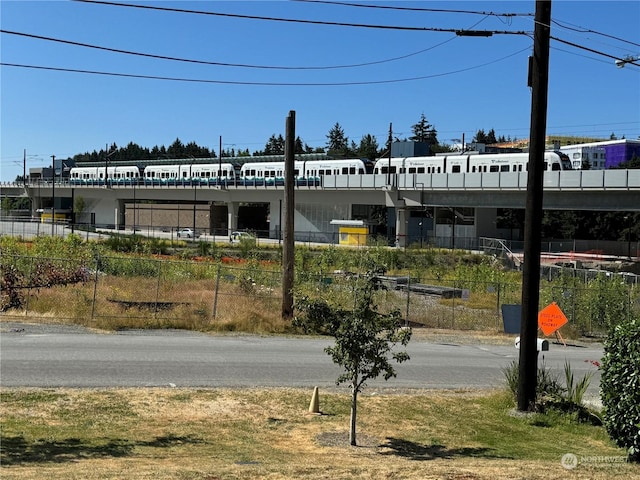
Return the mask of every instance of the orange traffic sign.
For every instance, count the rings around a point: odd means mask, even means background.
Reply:
[[[555,302],[554,302],[541,310],[538,315],[538,326],[546,336],[551,335],[568,322],[567,318]]]

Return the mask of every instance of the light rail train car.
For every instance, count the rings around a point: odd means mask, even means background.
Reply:
[[[69,183],[76,185],[98,185],[105,184],[105,178],[108,183],[115,184],[131,184],[138,181],[141,177],[139,168],[136,166],[110,166],[105,169],[104,167],[71,167],[69,175]]]

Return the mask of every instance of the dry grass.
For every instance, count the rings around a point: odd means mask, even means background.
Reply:
[[[186,279],[159,282],[157,278],[137,277],[114,277],[108,276],[100,279],[97,286],[92,283],[70,286],[60,286],[32,291],[26,302],[26,312],[11,311],[2,314],[8,317],[24,317],[39,321],[55,318],[58,323],[75,324],[103,330],[163,328],[172,328],[219,332],[236,331],[251,333],[283,333],[290,330],[290,324],[282,320],[280,311],[281,305],[280,293],[258,285],[242,286],[236,283],[216,283],[215,279],[206,280]]]
[[[219,332],[274,333],[292,332],[290,324],[281,320],[281,291],[266,284],[254,283],[239,277],[229,280],[182,278],[169,279],[139,276],[135,277],[104,276],[99,278],[96,285],[92,282],[70,286],[59,286],[30,291],[23,311],[4,312],[2,316],[23,317],[45,322],[52,318],[64,323],[106,330],[162,328],[172,328]],[[377,302],[382,310],[398,309],[413,325],[438,329],[444,328],[495,333],[501,331],[502,326],[495,306],[487,308],[494,300],[479,308],[471,308],[471,304],[460,299],[446,300],[431,296],[412,295],[408,300],[405,292],[397,291],[384,291],[377,294]],[[332,286],[320,285],[312,293],[349,308],[353,303],[353,291],[351,285],[335,282]]]
[[[627,464],[587,463],[570,472],[559,464],[563,453],[619,458],[623,452],[611,445],[601,427],[577,425],[539,426],[535,421],[509,416],[509,402],[504,393],[451,392],[447,393],[421,392],[390,394],[383,391],[363,395],[359,403],[359,447],[348,446],[349,396],[341,391],[319,393],[322,415],[307,414],[311,392],[294,389],[249,390],[205,389],[138,389],[82,390],[3,389],[2,398],[2,479],[188,479],[269,478],[274,479],[317,478],[467,479],[640,478],[637,467]]]

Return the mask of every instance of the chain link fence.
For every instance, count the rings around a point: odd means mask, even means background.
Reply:
[[[5,255],[0,263],[2,271],[0,309],[3,316],[65,320],[93,327],[111,329],[140,328],[178,328],[225,331],[285,331],[289,328],[281,319],[282,295],[282,275],[279,265],[266,261],[223,258],[220,262],[187,260],[179,261],[157,258],[97,256],[86,261],[63,258],[10,257]],[[432,278],[415,279],[409,276],[377,276],[375,301],[379,311],[398,310],[407,326],[503,332],[505,327],[502,312],[503,305],[519,305],[522,295],[520,284],[491,281]],[[570,322],[562,329],[566,336],[604,335],[609,326],[639,313],[640,287],[603,274],[585,283],[578,278],[567,276],[541,281],[540,307],[556,301]],[[324,300],[343,309],[353,309],[362,276],[347,272],[314,273],[296,269],[295,295]]]

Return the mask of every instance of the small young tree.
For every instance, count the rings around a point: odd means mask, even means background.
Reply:
[[[373,302],[374,288],[374,279],[368,275],[361,284],[354,289],[354,309],[351,311],[332,306],[322,300],[303,299],[296,307],[305,314],[304,320],[296,319],[296,324],[309,332],[329,334],[335,338],[335,344],[325,349],[335,363],[345,370],[336,381],[337,385],[348,383],[352,389],[349,444],[356,446],[357,398],[368,380],[383,376],[385,380],[397,376],[391,361],[400,363],[410,359],[406,351],[398,352],[393,349],[398,344],[406,346],[411,338],[411,329],[401,327],[400,314],[397,310],[389,314],[379,313]]]

